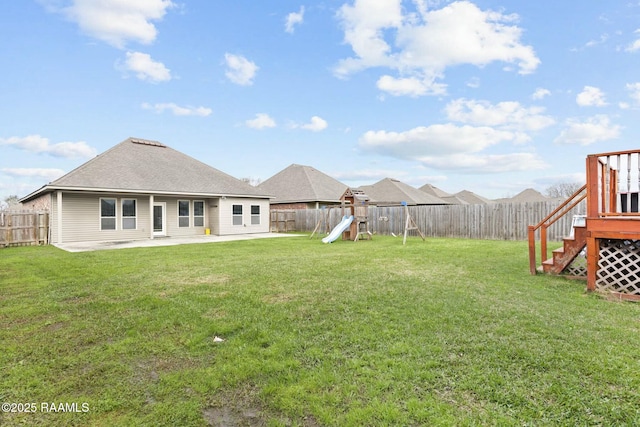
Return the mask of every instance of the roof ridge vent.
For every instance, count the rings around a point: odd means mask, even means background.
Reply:
[[[157,141],[143,139],[137,138],[130,138],[131,142],[134,143],[144,145],[159,147],[166,148],[166,145],[163,144]]]

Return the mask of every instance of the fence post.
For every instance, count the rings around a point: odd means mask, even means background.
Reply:
[[[34,244],[39,245],[39,226],[38,219],[39,221],[39,216],[37,212],[35,212],[30,215],[31,217],[31,223],[33,227],[32,230],[32,240],[36,243]]]
[[[6,223],[7,227],[6,234],[6,242],[7,246],[10,246],[13,242],[13,216],[9,211],[6,216],[7,216]]]

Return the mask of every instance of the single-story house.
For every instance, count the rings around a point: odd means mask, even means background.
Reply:
[[[399,205],[403,202],[410,206],[421,205],[447,205],[449,202],[411,186],[396,179],[389,178],[385,178],[373,184],[359,187],[370,199],[370,204],[380,206],[384,206]]]
[[[454,194],[452,196],[460,200],[465,204],[489,204],[494,203],[492,200],[485,198],[467,190],[464,190]]]
[[[450,204],[457,205],[463,205],[469,203],[465,201],[428,183],[419,188],[420,190],[429,194],[437,197],[441,199]]]
[[[110,241],[151,239],[162,237],[205,235],[207,229],[213,235],[225,235],[269,232],[269,197],[251,185],[222,172],[159,142],[135,138],[129,138],[57,179],[19,200],[26,206],[48,206],[50,210],[50,242],[54,244],[84,241]]]
[[[271,204],[271,209],[317,209],[323,206],[340,204],[340,198],[349,186],[310,166],[296,164],[292,164],[258,185],[257,188],[264,193],[272,195]]]
[[[536,202],[540,202],[553,201],[553,198],[549,198],[545,196],[536,190],[531,188],[527,188],[513,197],[507,198],[496,199],[495,202],[498,203],[519,203]]]

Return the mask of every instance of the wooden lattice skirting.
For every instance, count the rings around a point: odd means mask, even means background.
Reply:
[[[597,276],[596,281],[596,286],[598,290],[633,295],[640,295],[640,240],[631,240],[601,239],[600,244]]]
[[[581,279],[587,279],[587,270],[586,251],[584,248],[579,255],[566,267],[562,274],[568,276],[572,278]]]

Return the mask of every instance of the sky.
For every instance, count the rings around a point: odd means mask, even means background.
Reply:
[[[389,177],[417,187],[428,183],[452,194],[466,189],[488,198],[510,197],[529,187],[544,193],[551,184],[585,181],[585,159],[588,154],[640,148],[640,0],[526,1],[490,0],[463,1],[425,0],[224,1],[214,0],[22,0],[0,2],[0,198],[25,196],[131,136],[159,141],[233,176],[259,183],[294,163],[311,166],[351,186],[368,185]]]

